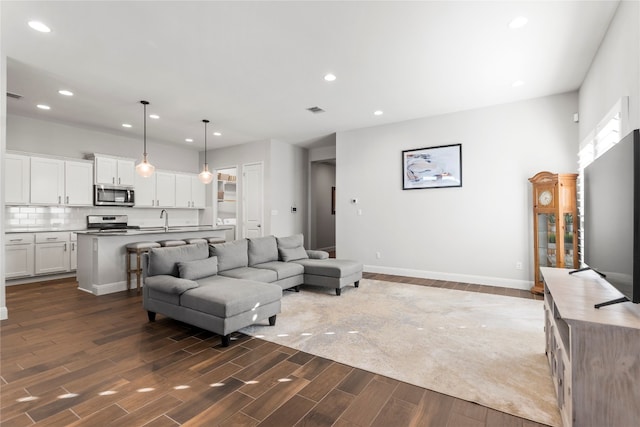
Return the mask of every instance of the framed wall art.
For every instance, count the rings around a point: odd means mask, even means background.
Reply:
[[[438,146],[407,150],[402,151],[403,186],[403,190],[431,188],[456,187],[462,187],[462,167],[461,144],[448,145]]]

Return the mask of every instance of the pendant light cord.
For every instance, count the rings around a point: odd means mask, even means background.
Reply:
[[[143,119],[143,135],[144,149],[144,153],[143,153],[145,160],[147,155],[146,144],[146,106],[150,103],[147,101],[140,101],[143,105],[144,112]]]
[[[205,148],[204,159],[204,163],[206,166],[207,162],[207,125],[209,122],[209,120],[205,119],[201,121],[203,121],[205,125],[204,136]]]

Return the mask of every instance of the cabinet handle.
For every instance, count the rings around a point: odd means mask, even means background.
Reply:
[[[46,240],[58,240],[58,238],[56,237],[47,237]]]
[[[61,196],[58,196],[58,204],[61,204],[62,200],[61,202]]]
[[[64,243],[64,251],[67,251],[67,243]]]
[[[69,204],[69,196],[66,196],[66,204]]]
[[[112,177],[112,184],[115,184],[115,177]]]
[[[19,242],[23,240],[24,239],[19,238],[21,239],[10,239],[11,242]]]
[[[119,176],[118,180],[118,184],[121,184],[121,179]]]
[[[75,244],[73,241],[71,244],[71,250],[74,251],[75,251]]]

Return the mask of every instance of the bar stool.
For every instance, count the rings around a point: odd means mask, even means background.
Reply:
[[[186,242],[183,240],[162,240],[157,242],[163,247],[170,247],[181,246],[186,245]]]
[[[205,239],[208,241],[209,245],[210,244],[224,243],[226,240],[222,237],[209,237]]]
[[[149,252],[153,248],[161,247],[159,243],[150,241],[144,241],[128,244],[126,245],[127,255],[126,265],[127,275],[127,290],[131,290],[131,273],[136,272],[136,277],[137,293],[140,294],[141,278],[142,269],[141,266],[141,254]],[[131,269],[131,255],[136,254],[136,269]]]
[[[208,241],[206,239],[202,238],[188,238],[183,240],[187,243],[185,244],[191,244],[208,243]]]

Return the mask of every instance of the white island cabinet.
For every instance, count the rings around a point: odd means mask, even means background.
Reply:
[[[126,261],[126,244],[143,241],[157,241],[169,239],[177,239],[215,237],[221,240],[232,240],[235,232],[234,227],[230,226],[213,227],[209,226],[193,227],[186,226],[172,228],[166,233],[160,228],[149,230],[129,230],[121,232],[106,233],[94,232],[78,232],[77,260],[77,278],[80,289],[96,295],[101,295],[127,290]],[[133,282],[135,288],[135,276]]]

